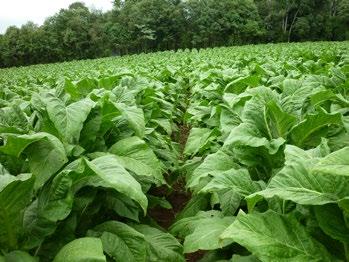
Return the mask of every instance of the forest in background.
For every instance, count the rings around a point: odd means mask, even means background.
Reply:
[[[54,15],[46,19],[43,25],[39,26],[31,22],[20,27],[12,26],[8,28],[4,34],[0,36],[0,67],[6,67],[94,58],[138,53],[191,48],[201,48],[248,44],[311,41],[340,41],[349,39],[349,0],[193,0],[115,0],[113,9],[105,13],[98,10],[91,10],[80,2],[73,3],[66,9],[62,9]]]

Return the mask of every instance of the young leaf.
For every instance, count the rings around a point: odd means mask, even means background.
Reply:
[[[73,103],[67,106],[60,99],[50,95],[47,99],[47,112],[51,121],[52,121],[55,127],[63,138],[69,143],[77,143],[79,139],[81,130],[82,130],[84,121],[86,120],[88,115],[95,104],[92,100],[88,99],[84,99]]]
[[[102,262],[106,262],[106,258],[103,253],[102,241],[97,238],[88,237],[76,239],[64,246],[58,253],[54,258],[53,262],[78,262],[89,261]]]

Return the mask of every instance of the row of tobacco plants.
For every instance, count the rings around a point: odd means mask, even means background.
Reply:
[[[188,258],[203,261],[345,261],[349,258],[349,46],[346,42],[264,45],[148,54],[0,70],[0,261],[137,261],[184,261]],[[179,181],[185,181],[185,189],[192,196],[169,228],[162,228],[155,217],[149,214],[151,209],[160,208],[165,213],[175,209],[168,200],[169,192],[178,189]],[[166,188],[164,195],[152,194],[159,188]]]

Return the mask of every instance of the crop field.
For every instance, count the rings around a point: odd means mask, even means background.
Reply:
[[[41,261],[70,262],[82,261],[167,262],[196,261],[206,262],[303,261],[349,261],[349,42],[274,44],[146,54],[7,69],[0,70],[0,261]]]

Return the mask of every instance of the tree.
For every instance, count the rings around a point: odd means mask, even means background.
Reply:
[[[29,22],[20,28],[16,27],[9,27],[5,33],[0,36],[0,66],[3,67],[101,57],[105,56],[183,48],[199,48],[240,44],[271,42],[331,40],[342,40],[349,39],[349,0],[194,0],[113,0],[113,10],[105,13],[97,10],[90,10],[81,2],[72,3],[67,9],[63,9],[47,19],[41,27]]]
[[[255,42],[257,38],[262,36],[264,32],[256,5],[253,1],[235,0],[224,0],[220,1],[208,0],[190,0],[183,3],[184,16],[188,25],[185,29],[191,40],[192,46],[207,47],[222,45],[249,43]]]
[[[344,40],[349,39],[349,0],[332,0],[331,3],[331,7],[332,29],[332,40]]]
[[[106,36],[104,30],[104,19],[103,14],[97,11],[91,12],[89,10],[83,3],[77,2],[70,5],[68,9],[61,9],[59,13],[52,17],[46,20],[43,27],[47,34],[47,46],[53,47],[49,60],[60,60],[83,59],[104,56],[109,54],[106,42]]]

